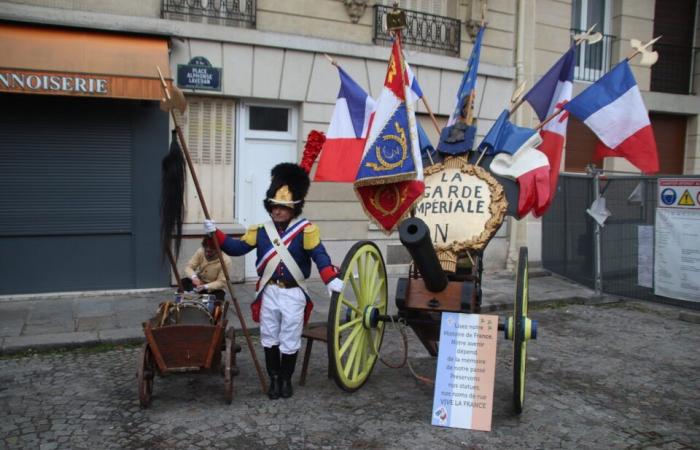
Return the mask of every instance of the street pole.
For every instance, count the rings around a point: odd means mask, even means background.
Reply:
[[[601,227],[597,220],[594,220],[594,259],[595,293],[599,298],[602,294],[602,285],[601,262]],[[600,197],[599,181],[600,171],[594,171],[593,176],[593,181],[594,198],[596,203]]]

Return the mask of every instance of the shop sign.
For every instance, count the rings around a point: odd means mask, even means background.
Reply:
[[[0,70],[0,91],[11,92],[63,94],[74,95],[110,95],[110,90],[109,78],[80,74],[67,74],[12,70]]]
[[[209,61],[203,57],[199,56],[191,59],[187,65],[179,64],[177,67],[177,83],[178,87],[189,89],[221,91],[221,68],[213,67]]]

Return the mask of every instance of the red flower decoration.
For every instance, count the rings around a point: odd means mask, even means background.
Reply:
[[[316,130],[312,130],[307,137],[307,142],[306,142],[300,166],[309,174],[314,162],[320,153],[326,138],[325,134]]]

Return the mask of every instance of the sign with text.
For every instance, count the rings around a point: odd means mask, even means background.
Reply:
[[[452,159],[443,164],[438,163],[425,169],[425,190],[423,198],[416,206],[415,216],[423,220],[429,227],[435,250],[449,250],[455,252],[471,249],[482,250],[501,225],[507,206],[502,186],[483,168]]]
[[[700,178],[658,178],[658,205],[655,218],[654,253],[654,293],[659,296],[692,301],[700,301]]]
[[[52,73],[22,70],[0,70],[0,91],[9,92],[36,93],[68,95],[101,95],[110,96],[110,77],[85,74]]]
[[[177,81],[178,87],[190,89],[220,91],[221,89],[221,68],[213,67],[209,61],[203,57],[193,57],[187,65],[178,64],[177,68]]]
[[[489,431],[491,428],[495,374],[498,321],[498,316],[443,312],[442,316],[432,415],[432,425]]]

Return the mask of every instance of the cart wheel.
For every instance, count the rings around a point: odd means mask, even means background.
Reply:
[[[152,354],[148,344],[144,344],[141,356],[139,360],[137,375],[140,406],[147,409],[150,404],[153,386],[154,372],[154,363]]]
[[[513,337],[514,347],[514,362],[513,366],[514,386],[513,398],[515,411],[518,415],[522,412],[524,404],[525,390],[525,381],[527,350],[526,328],[527,318],[528,294],[528,251],[526,246],[520,248],[516,282],[516,293],[514,309],[514,333]]]
[[[235,359],[234,347],[232,338],[226,337],[226,347],[224,355],[224,368],[223,372],[224,380],[224,399],[227,404],[231,404],[233,397],[233,382]]]
[[[379,320],[379,315],[387,315],[387,303],[388,291],[385,264],[381,253],[376,245],[370,241],[360,241],[353,246],[346,256],[341,267],[340,277],[344,283],[343,292],[332,294],[328,319],[328,347],[329,368],[338,386],[345,391],[354,392],[366,382],[377,360],[384,332],[384,322]]]

